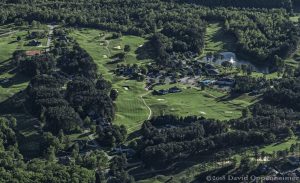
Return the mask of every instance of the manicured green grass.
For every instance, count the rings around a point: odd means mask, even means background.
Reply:
[[[300,62],[295,60],[294,58],[290,58],[286,60],[285,61],[286,64],[295,68],[297,68],[299,66]]]
[[[273,154],[271,153],[279,151],[281,150],[285,150],[287,149],[289,150],[292,144],[296,144],[298,142],[299,144],[299,139],[297,137],[293,137],[291,138],[290,138],[278,143],[274,143],[270,145],[266,146],[265,147],[260,149],[260,152],[264,152],[263,151],[269,154]]]
[[[224,32],[223,28],[221,24],[222,23],[210,23],[208,25],[205,37],[205,47],[203,53],[203,55],[206,55],[208,52],[217,53],[225,51],[235,51],[234,44],[234,38],[230,35]]]
[[[230,99],[230,103],[231,103],[242,106],[243,107],[247,107],[256,103],[260,101],[262,99],[258,96],[249,96],[248,94],[244,94],[242,95],[241,95],[231,100]]]
[[[71,32],[71,34],[77,41],[93,58],[97,64],[100,72],[105,78],[113,83],[113,88],[116,88],[119,92],[119,96],[116,102],[116,112],[115,123],[125,125],[130,132],[139,128],[143,121],[147,119],[149,116],[150,111],[142,100],[142,96],[151,109],[154,115],[167,114],[173,114],[181,116],[195,115],[222,120],[228,120],[234,118],[239,118],[241,115],[241,110],[256,101],[250,97],[238,98],[231,101],[223,101],[220,99],[228,94],[214,90],[198,91],[197,89],[193,88],[186,89],[186,86],[181,85],[179,86],[185,88],[182,93],[172,94],[161,96],[155,96],[145,91],[143,82],[138,82],[115,76],[112,71],[112,70],[116,68],[116,64],[108,64],[112,55],[122,52],[124,47],[126,44],[130,45],[131,51],[126,55],[125,63],[136,64],[140,65],[149,63],[152,60],[138,60],[136,57],[136,50],[147,41],[143,38],[134,36],[123,36],[117,39],[105,39],[111,36],[111,33],[93,29],[76,29]],[[216,34],[222,34],[219,38],[220,44],[218,49],[222,50],[230,43],[229,40],[224,42],[222,40],[223,33],[220,24],[217,23],[210,25],[211,38],[216,40]],[[157,86],[155,89],[166,88],[172,87],[171,85]],[[122,50],[115,49],[120,46]],[[211,43],[210,47],[215,47]]]
[[[107,64],[111,60],[109,57],[114,55],[123,51],[125,45],[130,45],[131,50],[126,56],[124,64],[146,64],[151,60],[138,60],[136,57],[136,51],[138,47],[144,44],[146,40],[140,37],[132,36],[123,36],[118,39],[107,40],[104,38],[110,37],[111,33],[104,32],[99,30],[91,29],[81,29],[72,31],[71,35],[75,38],[80,45],[82,47],[91,55],[98,66],[99,72],[103,75],[105,79],[109,80],[113,83],[113,87],[119,91],[119,96],[116,102],[116,111],[115,124],[122,124],[126,126],[130,132],[139,128],[143,121],[147,119],[149,114],[149,111],[143,102],[141,96],[147,92],[144,88],[144,83],[126,79],[121,77],[114,75],[112,71],[116,68],[116,64]],[[121,50],[116,48],[121,46]]]
[[[154,95],[150,94],[145,97],[146,101],[149,105],[153,111],[153,115],[168,114],[173,114],[181,116],[187,116],[192,115],[203,116],[207,118],[210,118],[222,120],[227,120],[241,117],[241,112],[244,107],[249,105],[252,103],[239,99],[231,101],[222,100],[220,99],[228,94],[213,90],[208,89],[203,91],[193,88],[188,88],[178,85],[184,90],[180,93],[171,94],[163,95]],[[157,87],[156,89],[161,89],[161,87]]]
[[[38,29],[32,29],[28,27],[16,27],[12,24],[0,26],[1,33],[6,33],[11,32],[13,33],[0,36],[0,79],[10,79],[11,83],[7,86],[0,84],[0,102],[4,100],[25,88],[28,84],[28,79],[24,76],[18,74],[17,76],[14,71],[15,67],[11,63],[11,58],[14,51],[19,50],[39,50],[44,49],[43,45],[46,45],[47,38],[41,39],[38,40],[42,42],[42,46],[38,47],[26,46],[28,41],[26,38],[28,30],[32,31],[33,30],[47,30],[47,27],[43,26]],[[16,41],[18,36],[21,36],[21,41]]]
[[[299,21],[300,16],[298,15],[294,16],[291,16],[290,19],[292,22],[296,23],[300,22]]]

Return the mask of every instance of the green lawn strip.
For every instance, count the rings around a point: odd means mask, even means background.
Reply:
[[[154,95],[150,94],[145,97],[146,102],[147,102],[153,111],[154,115],[168,114],[172,114],[180,116],[187,116],[192,115],[203,116],[207,118],[217,119],[222,120],[227,120],[235,118],[239,118],[241,115],[241,111],[246,105],[244,102],[242,105],[237,100],[234,104],[227,101],[219,101],[218,99],[228,94],[213,90],[208,89],[204,91],[198,90],[194,88],[187,88],[179,84],[178,86],[184,90],[180,93],[171,94],[163,95]],[[166,86],[158,86],[156,89],[168,88],[167,84]],[[173,84],[168,87],[174,86]]]
[[[293,23],[298,23],[299,21],[300,16],[298,15],[294,15],[296,16],[291,16],[290,19]]]
[[[14,51],[19,50],[41,50],[45,48],[41,47],[36,47],[26,46],[26,45],[28,41],[26,37],[28,28],[16,27],[12,25],[8,25],[4,26],[1,26],[0,29],[2,30],[6,30],[6,32],[15,31],[17,31],[10,34],[4,36],[0,36],[0,69],[1,67],[0,79],[10,79],[11,83],[7,86],[3,85],[0,85],[0,101],[4,101],[4,100],[27,87],[28,83],[28,78],[25,77],[20,75],[16,75],[16,73],[12,71],[16,68],[10,66],[11,58]],[[38,40],[41,41],[45,46],[47,39],[48,38],[46,38]],[[18,36],[22,37],[21,38],[21,41],[16,41]],[[42,30],[48,30],[44,26]]]
[[[221,23],[216,22],[214,23],[210,23],[207,28],[205,38],[205,47],[202,55],[206,55],[208,52],[217,53],[225,51],[233,51],[235,50],[234,45],[234,38],[226,33],[225,32]]]
[[[294,137],[286,139],[284,141],[271,144],[260,149],[260,152],[264,152],[263,151],[269,154],[272,154],[274,152],[283,150],[290,149],[290,148],[292,144],[297,144],[295,143],[300,142],[298,138],[295,135]]]
[[[110,60],[109,56],[122,52],[125,45],[130,45],[131,51],[125,55],[127,55],[124,63],[128,63],[133,64],[135,63],[139,65],[148,63],[150,60],[143,60],[141,61],[136,59],[136,51],[138,47],[144,44],[146,40],[142,38],[134,36],[122,36],[121,38],[110,40],[105,40],[105,38],[110,37],[111,33],[104,32],[99,30],[91,29],[79,29],[71,32],[71,36],[75,38],[80,45],[82,47],[91,55],[98,66],[100,72],[104,77],[106,79],[112,81],[113,87],[119,91],[119,96],[116,102],[116,111],[115,124],[121,125],[122,124],[126,126],[130,131],[132,131],[139,128],[143,121],[146,120],[149,114],[149,111],[143,102],[141,96],[147,92],[144,88],[144,83],[126,79],[121,77],[118,77],[113,74],[112,70],[116,68],[116,64],[107,64]],[[117,49],[117,47],[121,47],[121,49]],[[100,44],[105,42],[105,44]],[[106,43],[108,42],[108,46]]]

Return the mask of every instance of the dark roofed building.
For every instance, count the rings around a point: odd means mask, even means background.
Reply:
[[[217,82],[216,80],[216,84],[220,85],[233,86],[235,82],[235,80],[231,78],[223,78],[219,79]]]
[[[41,42],[36,40],[32,40],[26,45],[31,46],[37,46],[41,45]]]
[[[176,87],[173,87],[169,89],[169,93],[177,93],[183,91],[181,89],[175,86]]]

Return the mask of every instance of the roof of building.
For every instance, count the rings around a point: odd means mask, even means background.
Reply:
[[[29,50],[31,51],[27,51],[25,52],[26,56],[30,56],[39,55],[43,53],[41,50]]]

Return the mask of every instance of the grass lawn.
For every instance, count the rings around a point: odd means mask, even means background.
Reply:
[[[266,146],[265,147],[260,149],[260,152],[264,152],[263,151],[267,153],[272,154],[274,152],[287,149],[291,149],[290,148],[292,144],[295,144],[300,141],[299,140],[298,138],[294,136],[295,137],[289,138],[281,142],[274,143],[270,145]]]
[[[230,35],[229,35],[224,31],[222,26],[221,23],[210,23],[208,25],[205,37],[205,47],[203,53],[203,55],[205,55],[209,52],[216,53],[225,51],[229,51],[234,52],[235,50],[234,46],[235,42],[234,38]]]
[[[0,102],[10,97],[21,90],[25,88],[28,84],[28,79],[24,76],[17,74],[14,71],[15,67],[11,63],[11,58],[14,51],[19,50],[39,50],[44,49],[43,45],[46,45],[47,38],[41,39],[38,40],[42,42],[42,46],[38,47],[26,46],[28,41],[26,38],[28,30],[32,31],[33,30],[47,30],[47,26],[43,26],[38,29],[34,29],[23,27],[16,27],[12,24],[0,26],[0,30],[1,34],[8,33],[10,34],[0,35],[0,79],[10,79],[11,83],[7,86],[0,84]],[[15,41],[19,35],[21,37],[21,41]]]
[[[125,45],[130,45],[131,50],[126,56],[124,64],[136,64],[140,65],[149,63],[150,60],[138,60],[136,57],[136,50],[147,41],[143,38],[134,36],[123,36],[117,39],[110,39],[106,40],[106,38],[111,36],[111,33],[104,32],[99,30],[91,29],[81,29],[72,31],[71,35],[75,38],[80,45],[82,47],[91,55],[98,66],[100,72],[104,77],[105,79],[109,80],[113,83],[113,87],[119,91],[119,96],[116,102],[116,117],[114,122],[117,124],[123,124],[131,131],[139,128],[143,121],[147,119],[149,114],[149,111],[145,105],[142,100],[141,95],[147,93],[144,88],[144,83],[131,80],[128,80],[124,78],[115,76],[111,71],[116,68],[116,64],[107,64],[111,60],[109,57],[121,52],[122,52]]]
[[[136,50],[147,41],[143,38],[134,36],[125,36],[115,39],[108,39],[111,35],[111,33],[93,29],[76,29],[71,31],[71,36],[75,38],[80,45],[91,55],[97,64],[100,72],[105,78],[113,83],[113,87],[119,91],[119,96],[116,102],[116,113],[115,124],[122,124],[126,126],[130,132],[139,128],[143,121],[149,117],[150,112],[143,100],[149,105],[154,115],[167,114],[173,114],[182,116],[195,115],[202,115],[208,118],[212,118],[222,120],[228,120],[234,118],[239,118],[241,115],[241,110],[245,107],[250,105],[256,100],[246,96],[235,99],[231,101],[224,101],[220,99],[228,94],[213,90],[199,91],[195,88],[185,89],[182,93],[172,94],[161,96],[154,96],[144,89],[144,83],[135,81],[120,77],[115,76],[112,71],[115,69],[117,64],[108,64],[110,57],[118,53],[122,52],[125,45],[130,45],[131,51],[126,54],[125,63],[136,64],[140,65],[147,64],[152,60],[141,60],[137,59]],[[219,23],[215,23],[210,25],[209,35],[211,40],[219,43],[209,45],[206,49],[212,48],[218,45],[219,51],[223,50],[231,44],[230,40],[223,40],[223,32]],[[163,87],[172,87],[169,85],[158,86],[154,89],[159,89]],[[179,86],[186,88],[186,86]]]
[[[145,97],[146,101],[149,105],[153,111],[153,115],[168,114],[173,114],[183,116],[195,115],[199,116],[203,116],[207,118],[210,118],[222,120],[227,120],[241,117],[241,112],[243,108],[252,104],[256,100],[253,98],[248,97],[250,96],[245,96],[231,100],[222,100],[227,94],[215,90],[207,89],[204,92],[194,88],[188,88],[179,85],[179,87],[183,88],[183,92],[179,93],[163,95],[154,95],[150,94]],[[174,85],[169,86],[161,86],[154,88],[156,89],[168,88]]]
[[[290,19],[293,23],[298,23],[299,21],[300,16],[298,15],[294,15],[296,16],[291,16]]]

